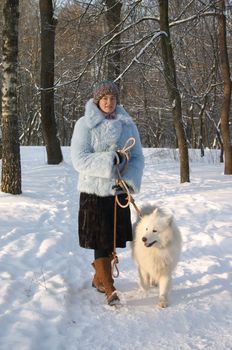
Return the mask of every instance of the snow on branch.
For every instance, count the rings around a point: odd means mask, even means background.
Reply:
[[[123,77],[124,75],[130,68],[134,63],[139,63],[139,58],[146,50],[152,43],[154,40],[155,39],[161,35],[163,35],[167,36],[167,33],[163,31],[159,31],[159,32],[154,34],[152,37],[147,43],[140,51],[131,61],[127,67],[124,70],[117,78],[115,81],[117,81]]]

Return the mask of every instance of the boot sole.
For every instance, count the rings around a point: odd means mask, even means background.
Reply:
[[[121,304],[120,303],[120,300],[117,294],[116,295],[116,291],[114,292],[113,292],[109,298],[111,300],[108,300],[108,305],[112,306],[117,305]]]
[[[115,299],[109,302],[108,303],[109,306],[120,306],[121,304],[119,297],[118,299]]]

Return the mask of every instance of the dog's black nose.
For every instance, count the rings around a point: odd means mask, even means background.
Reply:
[[[147,241],[147,238],[146,237],[142,237],[142,241],[145,242]]]

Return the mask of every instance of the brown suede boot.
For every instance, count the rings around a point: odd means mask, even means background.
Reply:
[[[97,272],[97,274],[105,289],[105,293],[107,298],[107,301],[109,305],[114,305],[119,303],[119,298],[117,295],[116,290],[113,284],[113,280],[111,270],[111,259],[109,258],[103,257],[105,258],[99,258],[94,261],[95,268]]]
[[[98,292],[105,293],[105,289],[103,285],[103,284],[99,278],[95,265],[95,261],[91,264],[95,270],[95,274],[92,281],[92,287],[96,288]]]

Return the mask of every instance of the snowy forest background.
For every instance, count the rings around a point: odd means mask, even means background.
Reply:
[[[14,170],[6,164],[19,150],[19,145],[46,145],[48,154],[48,163],[55,164],[62,160],[61,147],[69,145],[74,125],[77,119],[82,117],[86,100],[91,96],[94,83],[102,79],[111,79],[118,83],[121,92],[120,99],[134,119],[138,127],[144,147],[169,148],[180,148],[181,183],[190,181],[189,174],[187,148],[200,148],[203,156],[205,148],[221,148],[221,162],[225,152],[225,174],[232,174],[231,123],[230,119],[231,91],[230,66],[232,58],[232,3],[228,0],[201,1],[195,0],[181,1],[177,0],[125,1],[110,0],[106,1],[46,0],[6,0],[1,2],[0,33],[3,43],[0,54],[2,82],[2,115],[1,122],[3,137],[3,170],[2,181],[7,178],[10,171],[19,177],[20,160],[14,161],[17,166]],[[9,59],[11,59],[11,76],[13,84],[5,97],[8,85],[10,66]],[[7,32],[15,49],[10,53],[7,38]],[[11,192],[6,184],[2,184],[2,191]],[[11,131],[15,136],[10,140]],[[15,148],[15,138],[18,142]],[[17,71],[17,76],[12,74]]]
[[[107,24],[107,1],[54,1],[54,14],[57,19],[55,49],[55,83],[58,87],[55,91],[55,113],[58,126],[58,134],[62,145],[69,145],[74,123],[83,113],[85,102],[91,96],[93,83],[107,76],[107,64],[109,55],[116,49],[120,51],[120,65],[121,101],[128,109],[133,116],[142,134],[143,145],[147,147],[175,147],[175,135],[173,127],[171,108],[167,95],[164,77],[159,38],[150,41],[153,35],[159,31],[159,11],[157,1],[108,1],[108,3],[122,3],[120,25],[112,30]],[[205,148],[216,146],[217,125],[219,121],[223,86],[219,60],[218,37],[218,19],[216,15],[218,1],[169,1],[169,17],[176,68],[178,85],[182,99],[183,119],[188,138],[188,142],[191,147],[198,147],[202,137]],[[38,90],[40,83],[40,31],[39,2],[34,0],[20,0],[19,32],[18,107],[20,138],[21,145],[41,145],[43,142],[40,117],[40,94]],[[231,5],[227,2],[227,36],[228,54],[231,64],[232,56],[232,26]],[[120,31],[120,42],[112,43],[112,36]],[[3,8],[4,1],[0,4]]]
[[[59,0],[0,0],[0,7],[0,130],[0,167],[1,171],[0,206],[0,328],[1,350],[30,350],[45,349],[66,350],[89,349],[93,346],[98,350],[162,349],[181,350],[225,350],[232,349],[232,314],[231,233],[232,229],[231,214],[232,177],[232,171],[231,118],[232,2],[225,0],[93,1]],[[120,277],[116,282],[122,304],[121,309],[113,311],[105,303],[105,299],[91,287],[92,252],[78,247],[77,231],[79,198],[76,190],[77,175],[71,163],[69,146],[74,124],[83,114],[86,101],[91,96],[94,83],[104,78],[111,79],[120,85],[121,100],[139,128],[145,157],[145,168],[141,191],[135,198],[138,207],[149,204],[167,207],[172,210],[183,237],[183,252],[175,274],[173,288],[170,294],[170,307],[164,310],[157,309],[157,291],[153,289],[146,295],[138,289],[138,270],[132,260],[130,247],[119,251]]]

